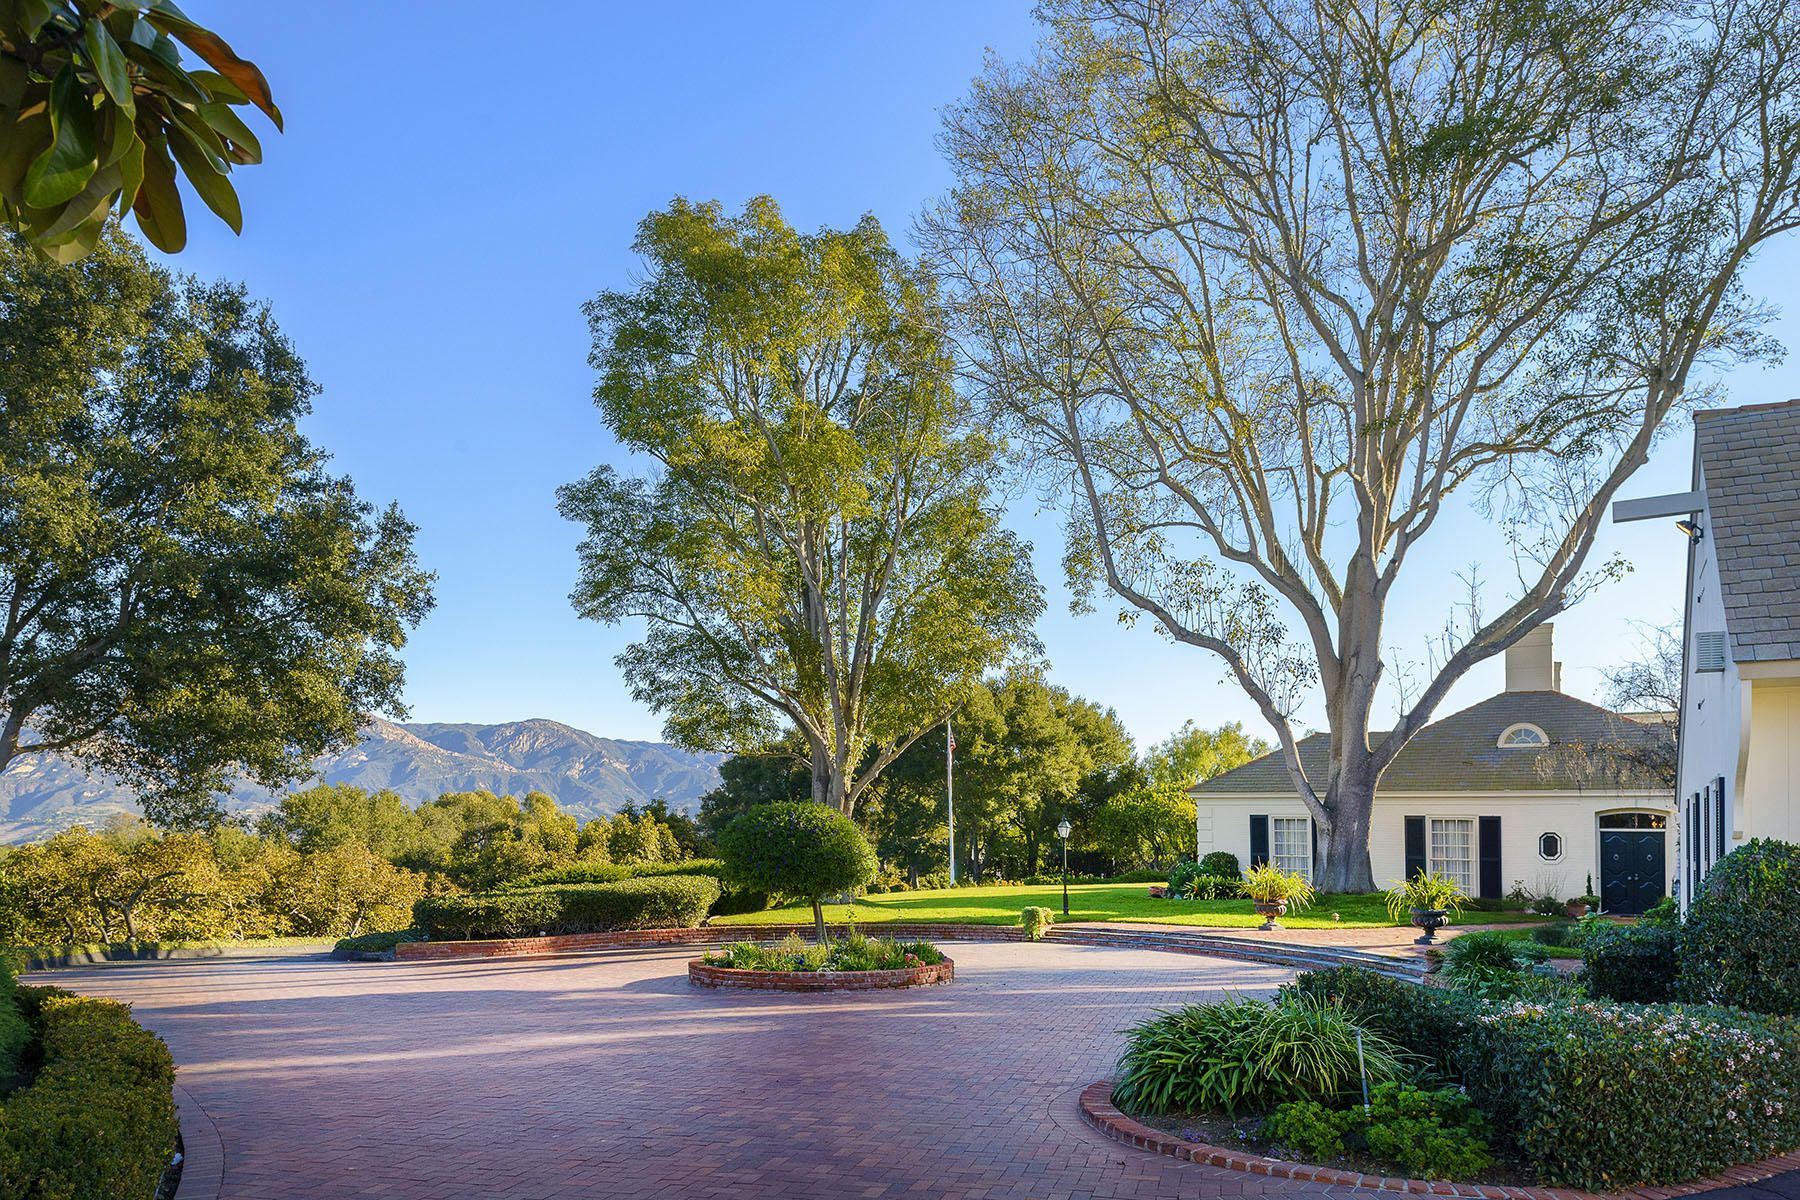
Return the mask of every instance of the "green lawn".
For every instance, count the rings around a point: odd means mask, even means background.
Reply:
[[[868,896],[853,905],[827,905],[826,920],[837,924],[851,919],[862,925],[893,921],[1017,925],[1021,908],[1034,905],[1053,909],[1061,916],[1061,886],[1003,886],[907,892]],[[1234,928],[1254,927],[1262,923],[1249,900],[1167,900],[1150,898],[1146,884],[1073,884],[1069,887],[1070,921],[1125,921]],[[1324,896],[1311,908],[1282,917],[1282,924],[1296,928],[1363,928],[1391,926],[1382,894]],[[713,918],[710,925],[806,924],[812,921],[810,907],[794,906]],[[1466,913],[1463,924],[1542,922],[1534,913]]]

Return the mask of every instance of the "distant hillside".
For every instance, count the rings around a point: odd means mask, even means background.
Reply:
[[[497,725],[370,722],[357,746],[317,761],[320,780],[376,790],[387,787],[416,804],[444,792],[484,788],[499,793],[545,792],[582,818],[615,812],[628,803],[663,798],[675,807],[693,810],[700,795],[717,784],[719,755],[689,753],[664,743],[607,739],[546,719],[533,719]],[[32,757],[15,762],[0,778],[0,842],[28,841],[78,822],[96,824],[115,812],[135,812],[134,794],[58,759]],[[228,803],[234,811],[255,811],[272,805],[276,796],[262,788],[240,787]]]

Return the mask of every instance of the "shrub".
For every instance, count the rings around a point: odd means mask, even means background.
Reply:
[[[780,802],[753,807],[733,820],[717,839],[729,879],[742,886],[811,902],[819,940],[826,940],[822,901],[833,894],[853,891],[867,884],[878,871],[878,860],[866,837],[848,816],[816,803]]]
[[[1358,967],[1334,967],[1303,972],[1279,991],[1283,1000],[1302,997],[1337,1005],[1351,1021],[1424,1062],[1435,1075],[1450,1081],[1459,1077],[1458,1056],[1472,1033],[1477,1009],[1473,1002],[1448,991],[1408,983]]]
[[[1167,878],[1167,895],[1171,898],[1187,896],[1194,880],[1203,872],[1200,864],[1189,861],[1181,861],[1171,868]]]
[[[770,905],[767,891],[736,887],[724,882],[724,863],[719,859],[696,858],[683,861],[628,863],[579,863],[537,872],[503,885],[499,890],[526,890],[557,884],[617,882],[621,880],[679,875],[701,875],[721,880],[721,894],[710,910],[713,916],[762,911]]]
[[[1027,906],[1022,910],[1020,922],[1026,939],[1034,942],[1043,940],[1047,931],[1054,922],[1055,915],[1052,909],[1039,906]]]
[[[133,1022],[124,1004],[34,989],[28,1004],[41,1028],[42,1065],[33,1083],[8,1097],[0,1127],[0,1176],[7,1197],[117,1197],[154,1195],[176,1144],[176,1119],[172,1093],[173,1063],[162,1041]]]
[[[1242,878],[1203,874],[1192,879],[1189,895],[1195,899],[1210,900],[1240,898],[1244,895],[1244,883]]]
[[[1593,996],[1610,1000],[1639,1003],[1658,1003],[1673,1000],[1678,969],[1678,930],[1670,926],[1640,923],[1636,926],[1614,925],[1589,935],[1583,943],[1583,983]]]
[[[1684,998],[1698,1002],[1728,1005],[1766,1013],[1800,1014],[1800,845],[1756,838],[1725,856],[1711,869],[1690,909],[1680,942],[1680,971],[1678,987]]]
[[[1186,1007],[1161,1014],[1128,1030],[1126,1049],[1120,1059],[1113,1102],[1126,1111],[1148,1113],[1176,1111],[1233,1113],[1302,1098],[1337,1099],[1359,1089],[1357,1028],[1337,1005],[1298,993],[1273,1004],[1237,999]],[[1371,1082],[1395,1080],[1404,1073],[1399,1048],[1373,1031],[1363,1034],[1364,1057]]]
[[[0,1093],[4,1093],[8,1083],[19,1069],[21,1056],[31,1038],[31,1029],[19,1007],[15,980],[9,966],[0,962]]]
[[[1790,1020],[1725,1010],[1651,1006],[1517,1003],[1496,1008],[1480,1017],[1465,1065],[1465,1081],[1476,1103],[1549,1185],[1598,1190],[1675,1183],[1800,1145],[1800,1027]]]
[[[1368,1149],[1377,1158],[1394,1163],[1409,1176],[1451,1180],[1466,1179],[1494,1165],[1487,1143],[1488,1121],[1465,1094],[1453,1087],[1428,1091],[1389,1082],[1374,1088],[1371,1116],[1364,1135]]]
[[[1303,1099],[1285,1102],[1274,1109],[1264,1121],[1259,1132],[1264,1139],[1306,1160],[1317,1162],[1343,1155],[1346,1134],[1367,1124],[1361,1109],[1334,1109],[1315,1100]]]
[[[1564,913],[1566,907],[1562,901],[1552,896],[1547,895],[1534,898],[1530,904],[1530,910],[1540,915],[1551,916],[1558,916]]]
[[[380,955],[391,955],[397,945],[403,942],[419,941],[422,935],[418,929],[409,928],[405,930],[372,933],[341,939],[333,946],[332,957],[339,959],[349,959]]]
[[[1680,917],[1678,905],[1673,896],[1665,896],[1639,916],[1639,924],[1672,927],[1679,927]]]
[[[550,885],[532,889],[481,894],[428,897],[415,904],[414,921],[429,937],[442,939],[519,937],[537,934],[568,934],[624,929],[697,927],[721,892],[718,880],[711,877],[672,875],[620,880],[611,883]]]
[[[1477,931],[1460,935],[1449,941],[1445,949],[1445,972],[1453,984],[1475,984],[1499,977],[1508,977],[1518,974],[1521,964],[1515,950],[1520,944],[1499,931]]]
[[[1550,947],[1566,947],[1570,945],[1570,926],[1563,924],[1554,924],[1532,927],[1529,935],[1534,943]]]
[[[1225,851],[1213,851],[1204,856],[1200,862],[1201,873],[1206,875],[1236,879],[1242,875],[1240,863],[1236,855]]]

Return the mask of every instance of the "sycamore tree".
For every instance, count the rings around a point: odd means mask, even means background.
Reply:
[[[561,511],[587,528],[574,604],[582,615],[608,623],[641,622],[645,634],[616,660],[636,696],[665,715],[668,736],[683,746],[745,752],[775,742],[790,726],[806,744],[813,800],[848,814],[884,769],[926,730],[942,722],[986,670],[1028,646],[1042,601],[1025,546],[1001,528],[993,488],[1001,447],[971,424],[953,379],[931,278],[894,251],[873,217],[848,230],[800,234],[765,197],[730,218],[715,204],[676,203],[642,222],[635,246],[646,268],[637,288],[605,292],[588,305],[599,409],[618,440],[650,467],[641,477],[604,467],[560,492]]]
[[[314,756],[352,741],[370,711],[401,712],[401,646],[431,604],[430,579],[414,562],[412,527],[395,508],[374,510],[299,431],[315,387],[267,312],[234,286],[178,278],[150,265],[138,244],[115,230],[79,264],[59,268],[11,237],[0,238],[0,771],[34,755],[56,754],[137,787],[147,816],[164,826],[205,825],[219,818],[216,792],[243,775],[275,789],[309,773]]]
[[[995,62],[947,116],[943,142],[958,181],[924,225],[958,312],[969,379],[1020,435],[1068,509],[1067,568],[1080,596],[1101,589],[1175,641],[1216,655],[1271,727],[1296,790],[1319,825],[1325,890],[1369,891],[1368,818],[1377,781],[1460,678],[1623,568],[1587,562],[1608,505],[1667,428],[1727,365],[1770,355],[1766,308],[1741,285],[1751,255],[1800,221],[1800,10],[1790,0],[1381,2],[1346,0],[1049,0],[1040,54],[1021,66]],[[1370,733],[1392,597],[1459,554],[1439,523],[1453,509],[1498,529],[1510,542],[1507,594],[1473,607],[1434,643],[1429,672],[1386,732]],[[1301,765],[1294,715],[1313,696],[1322,702],[1331,750],[1319,769]]]

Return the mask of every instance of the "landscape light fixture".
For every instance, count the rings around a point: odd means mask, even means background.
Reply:
[[[1676,522],[1676,527],[1684,533],[1692,543],[1696,543],[1701,540],[1702,530],[1699,524],[1691,519],[1683,519]]]
[[[1072,828],[1070,822],[1065,818],[1060,820],[1056,828],[1057,833],[1062,842],[1062,858],[1063,896],[1062,913],[1065,918],[1069,916],[1068,883],[1068,861],[1067,857],[1068,841]]]

